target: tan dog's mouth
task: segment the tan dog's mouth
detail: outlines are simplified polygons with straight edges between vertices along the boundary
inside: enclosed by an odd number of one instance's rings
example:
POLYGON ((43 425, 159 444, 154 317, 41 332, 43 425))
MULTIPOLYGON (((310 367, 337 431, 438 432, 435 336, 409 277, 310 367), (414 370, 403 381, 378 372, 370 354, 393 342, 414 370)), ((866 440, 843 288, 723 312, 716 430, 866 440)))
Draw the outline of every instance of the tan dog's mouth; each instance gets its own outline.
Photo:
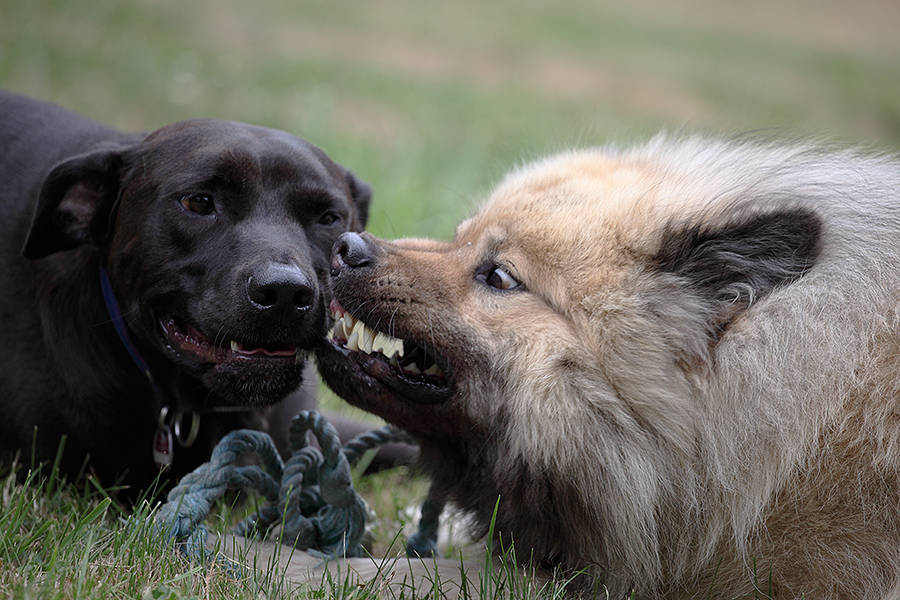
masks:
POLYGON ((330 306, 335 325, 327 336, 332 346, 349 358, 353 358, 358 368, 399 394, 413 401, 423 403, 436 403, 447 399, 452 393, 450 379, 440 357, 420 343, 397 338, 373 328, 349 313, 334 299, 330 306))

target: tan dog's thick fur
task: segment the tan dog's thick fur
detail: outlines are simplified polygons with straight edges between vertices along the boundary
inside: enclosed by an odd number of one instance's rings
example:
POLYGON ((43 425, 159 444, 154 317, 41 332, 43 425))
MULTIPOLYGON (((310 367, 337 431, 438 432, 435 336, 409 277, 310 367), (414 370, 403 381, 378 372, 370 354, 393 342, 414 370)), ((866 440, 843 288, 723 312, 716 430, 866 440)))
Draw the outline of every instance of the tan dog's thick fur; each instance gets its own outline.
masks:
POLYGON ((662 137, 628 150, 595 149, 558 155, 510 174, 478 213, 460 225, 453 242, 381 241, 367 235, 344 234, 333 258, 335 341, 319 353, 320 368, 330 385, 347 400, 409 430, 420 441, 423 463, 433 478, 433 494, 470 512, 486 528, 496 508, 496 536, 514 543, 519 558, 581 575, 578 585, 607 587, 612 597, 727 598, 769 594, 777 598, 900 598, 900 167, 891 159, 793 145, 662 137))

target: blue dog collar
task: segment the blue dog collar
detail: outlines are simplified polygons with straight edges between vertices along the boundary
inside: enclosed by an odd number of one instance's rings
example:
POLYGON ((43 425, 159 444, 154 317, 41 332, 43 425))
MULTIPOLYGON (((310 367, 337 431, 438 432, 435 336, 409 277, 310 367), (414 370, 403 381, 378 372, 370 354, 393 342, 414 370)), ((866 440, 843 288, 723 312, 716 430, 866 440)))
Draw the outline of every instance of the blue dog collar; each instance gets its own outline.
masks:
POLYGON ((200 416, 197 412, 170 411, 163 393, 155 381, 149 366, 131 340, 118 303, 113 292, 106 268, 101 260, 99 264, 100 287, 106 308, 117 335, 136 365, 145 375, 155 395, 162 405, 158 418, 157 430, 154 437, 152 453, 158 468, 163 469, 172 463, 174 455, 173 437, 183 448, 189 448, 197 438, 200 424, 200 416), (186 435, 183 436, 185 415, 190 415, 191 423, 186 435))
POLYGON ((120 340, 139 369, 144 373, 157 397, 164 398, 163 394, 153 378, 150 368, 130 339, 119 305, 113 292, 107 271, 101 260, 99 264, 100 286, 106 308, 118 336, 120 340))

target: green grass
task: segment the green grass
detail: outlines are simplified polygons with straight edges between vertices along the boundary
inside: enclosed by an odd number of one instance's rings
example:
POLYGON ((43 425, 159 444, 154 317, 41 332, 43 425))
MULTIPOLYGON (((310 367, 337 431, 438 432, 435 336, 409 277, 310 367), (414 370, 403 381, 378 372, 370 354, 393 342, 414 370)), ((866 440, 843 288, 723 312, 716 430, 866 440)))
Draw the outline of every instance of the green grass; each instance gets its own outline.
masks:
MULTIPOLYGON (((561 148, 641 139, 662 128, 733 132, 762 129, 868 145, 892 151, 900 150, 900 5, 892 0, 798 2, 689 0, 517 0, 430 2, 419 0, 129 0, 0 0, 0 87, 51 100, 122 129, 152 129, 182 118, 205 116, 252 122, 283 129, 310 139, 372 184, 376 193, 369 229, 384 238, 412 235, 447 238, 505 171, 524 161, 561 148)), ((80 491, 32 482, 23 488, 5 481, 0 509, 0 595, 15 598, 245 598, 284 594, 275 577, 249 587, 174 556, 161 543, 122 526, 121 519, 140 519, 147 514, 124 515, 95 488, 80 491)), ((402 524, 401 510, 424 495, 424 482, 397 471, 364 481, 359 486, 378 512, 375 552, 385 552, 402 524)))
MULTIPOLYGON (((191 565, 169 551, 160 539, 147 535, 138 528, 124 526, 120 520, 127 517, 108 498, 99 493, 88 493, 50 482, 40 482, 30 477, 24 486, 16 485, 11 477, 3 481, 0 508, 0 590, 9 598, 37 599, 74 598, 139 598, 154 588, 174 587, 188 594, 201 592, 205 586, 218 586, 222 591, 233 584, 222 577, 211 576, 200 565, 191 565)), ((129 517, 132 521, 147 518, 146 508, 140 508, 129 517)))
MULTIPOLYGON (((381 575, 361 583, 327 573, 309 586, 293 586, 287 582, 276 558, 260 564, 252 556, 237 554, 238 563, 258 567, 229 574, 221 563, 202 563, 184 558, 151 526, 155 510, 145 502, 126 512, 89 481, 80 490, 51 478, 43 481, 30 474, 22 485, 9 475, 0 484, 0 594, 8 598, 51 600, 71 598, 139 598, 143 600, 290 598, 305 597, 314 598, 381 599, 398 561, 402 563, 403 542, 397 533, 405 524, 397 519, 410 500, 409 489, 425 493, 424 481, 415 479, 399 470, 365 478, 361 489, 373 500, 373 508, 389 516, 372 522, 375 542, 368 547, 372 555, 397 557, 385 560, 381 575)), ((534 585, 514 565, 512 552, 501 553, 509 563, 498 571, 469 576, 464 597, 487 599, 550 599, 562 596, 566 582, 534 585)), ((252 500, 236 506, 220 501, 206 521, 212 533, 224 533, 253 508, 252 500)), ((426 596, 441 599, 441 572, 427 575, 426 596)), ((412 599, 417 594, 401 589, 386 597, 412 599)), ((489 543, 479 552, 486 561, 493 554, 489 543)), ((282 554, 292 552, 288 546, 282 546, 282 554)))

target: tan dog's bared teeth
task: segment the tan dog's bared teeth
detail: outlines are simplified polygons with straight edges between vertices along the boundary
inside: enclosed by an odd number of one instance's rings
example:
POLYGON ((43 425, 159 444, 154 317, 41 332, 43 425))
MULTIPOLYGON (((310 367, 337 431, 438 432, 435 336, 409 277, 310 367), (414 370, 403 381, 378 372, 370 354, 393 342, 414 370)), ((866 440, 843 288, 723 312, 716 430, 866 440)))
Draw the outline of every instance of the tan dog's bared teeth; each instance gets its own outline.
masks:
POLYGON ((362 322, 357 320, 353 325, 350 337, 348 339, 348 348, 354 351, 363 351, 366 326, 362 322), (352 348, 351 345, 351 339, 352 341, 352 348))
POLYGON ((403 341, 392 337, 382 332, 375 332, 373 343, 373 351, 379 352, 387 357, 392 357, 398 354, 401 356, 403 355, 403 341))
POLYGON ((407 365, 400 366, 403 370, 412 374, 417 374, 415 375, 421 374, 421 370, 416 363, 412 362, 407 365))
POLYGON ((356 319, 348 313, 333 312, 332 316, 335 320, 334 326, 328 333, 328 339, 347 339, 345 347, 352 351, 364 352, 368 354, 380 353, 394 361, 404 355, 404 342, 385 333, 374 330, 361 321, 356 319))
POLYGON ((388 341, 388 340, 384 334, 380 332, 374 332, 372 343, 372 352, 382 353, 386 355, 386 352, 384 351, 385 345, 388 341))
POLYGON ((372 339, 372 352, 379 352, 388 357, 387 347, 391 345, 391 341, 389 337, 379 331, 375 331, 375 335, 372 339))
POLYGON ((359 351, 359 344, 358 346, 359 334, 354 331, 349 337, 345 346, 348 349, 352 351, 359 351))
POLYGON ((366 353, 371 355, 373 348, 373 343, 375 335, 375 332, 371 329, 363 325, 361 333, 361 349, 366 353))

